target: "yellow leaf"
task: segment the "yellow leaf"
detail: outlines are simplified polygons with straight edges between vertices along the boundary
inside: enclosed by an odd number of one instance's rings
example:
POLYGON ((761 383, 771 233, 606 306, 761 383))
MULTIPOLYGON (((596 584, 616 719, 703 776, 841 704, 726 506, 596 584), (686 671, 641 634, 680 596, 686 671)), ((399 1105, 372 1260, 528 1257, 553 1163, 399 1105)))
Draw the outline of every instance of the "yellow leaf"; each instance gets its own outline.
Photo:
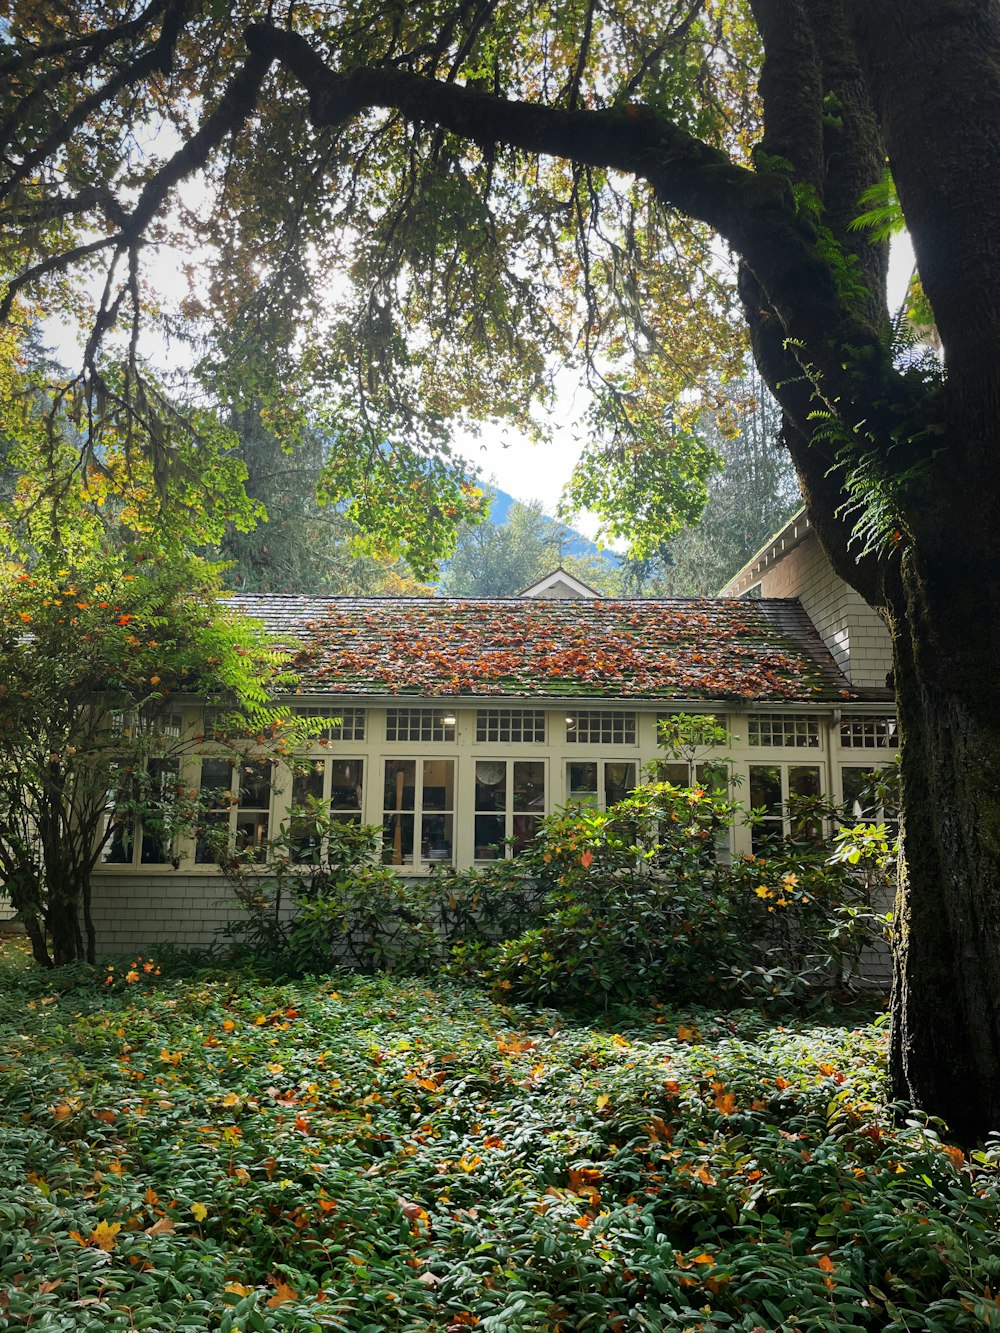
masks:
POLYGON ((121 1223, 107 1223, 101 1220, 90 1234, 87 1243, 108 1253, 112 1252, 115 1248, 117 1235, 121 1228, 121 1223))
POLYGON ((602 1110, 606 1108, 612 1100, 610 1094, 603 1093, 598 1096, 596 1100, 597 1109, 602 1110))
POLYGON ((208 1214, 208 1209, 203 1203, 197 1202, 192 1204, 190 1210, 192 1214, 199 1223, 204 1221, 208 1214))
POLYGON ((231 1107, 240 1105, 241 1100, 238 1094, 229 1091, 224 1098, 222 1104, 225 1107, 231 1107))
POLYGON ((250 1295, 253 1289, 239 1282, 234 1281, 226 1284, 223 1291, 243 1297, 250 1295))
POLYGON ((703 1252, 693 1257, 692 1262, 696 1264, 709 1265, 716 1263, 713 1257, 706 1252, 703 1252))

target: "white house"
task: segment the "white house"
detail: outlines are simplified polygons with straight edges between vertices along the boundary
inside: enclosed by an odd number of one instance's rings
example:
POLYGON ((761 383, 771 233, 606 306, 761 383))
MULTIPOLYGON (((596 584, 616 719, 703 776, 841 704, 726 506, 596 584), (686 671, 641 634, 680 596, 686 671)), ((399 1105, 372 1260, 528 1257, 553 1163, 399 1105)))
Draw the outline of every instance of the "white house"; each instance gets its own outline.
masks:
MULTIPOLYGON (((678 712, 711 713, 733 734, 729 751, 742 800, 767 809, 771 828, 784 826, 783 802, 794 793, 852 800, 864 773, 891 758, 898 744, 892 695, 885 682, 889 664, 888 635, 877 618, 831 570, 801 514, 763 548, 715 599, 603 599, 561 570, 513 599, 235 597, 235 605, 265 622, 276 642, 305 644, 294 708, 331 718, 296 773, 258 753, 236 768, 206 747, 182 762, 184 784, 233 793, 214 817, 238 847, 265 850, 268 837, 307 794, 322 798, 339 818, 383 826, 383 859, 410 877, 441 866, 472 867, 509 854, 531 836, 541 817, 569 803, 611 804, 639 781, 645 765, 662 758, 656 720, 678 712)), ((136 830, 133 838, 115 840, 94 877, 93 912, 103 953, 145 949, 167 939, 182 945, 207 944, 228 915, 227 888, 203 839, 187 838, 168 848, 136 830)), ((205 719, 194 709, 179 708, 173 725, 190 738, 205 732, 205 719)), ((749 832, 736 830, 733 852, 750 851, 749 832)))

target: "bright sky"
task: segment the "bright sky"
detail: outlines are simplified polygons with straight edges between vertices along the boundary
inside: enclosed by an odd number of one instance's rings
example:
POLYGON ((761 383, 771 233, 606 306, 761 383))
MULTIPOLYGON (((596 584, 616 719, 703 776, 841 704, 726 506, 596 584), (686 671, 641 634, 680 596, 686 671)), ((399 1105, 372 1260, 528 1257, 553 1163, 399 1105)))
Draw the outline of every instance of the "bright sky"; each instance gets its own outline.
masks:
MULTIPOLYGON (((484 427, 479 438, 466 438, 463 453, 479 467, 485 479, 494 479, 498 486, 523 502, 539 500, 548 513, 553 513, 584 443, 582 420, 586 407, 586 391, 567 375, 550 418, 552 430, 552 443, 538 445, 508 428, 484 427)), ((166 308, 177 305, 187 293, 187 282, 181 270, 179 254, 163 246, 150 269, 150 276, 166 308)), ((894 309, 901 303, 915 262, 907 236, 893 240, 889 278, 890 307, 894 309)), ((46 341, 58 357, 70 367, 79 360, 79 345, 68 326, 54 322, 45 326, 46 341)), ((148 354, 164 368, 179 368, 187 359, 187 349, 162 342, 156 350, 148 349, 148 354)), ((584 513, 573 525, 587 536, 594 537, 597 522, 584 513)))

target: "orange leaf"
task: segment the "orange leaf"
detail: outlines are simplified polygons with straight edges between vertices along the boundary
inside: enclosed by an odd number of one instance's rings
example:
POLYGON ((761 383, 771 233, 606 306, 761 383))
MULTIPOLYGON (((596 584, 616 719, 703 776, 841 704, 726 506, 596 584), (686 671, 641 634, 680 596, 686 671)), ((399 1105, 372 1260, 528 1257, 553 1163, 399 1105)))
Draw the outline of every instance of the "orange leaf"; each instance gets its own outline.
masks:
POLYGON ((818 1261, 818 1265, 820 1269, 827 1273, 835 1272, 835 1265, 830 1256, 824 1254, 819 1257, 818 1261))
POLYGON ((276 1294, 265 1303, 269 1308, 273 1308, 287 1302, 298 1300, 298 1293, 286 1282, 279 1280, 276 1283, 276 1294))

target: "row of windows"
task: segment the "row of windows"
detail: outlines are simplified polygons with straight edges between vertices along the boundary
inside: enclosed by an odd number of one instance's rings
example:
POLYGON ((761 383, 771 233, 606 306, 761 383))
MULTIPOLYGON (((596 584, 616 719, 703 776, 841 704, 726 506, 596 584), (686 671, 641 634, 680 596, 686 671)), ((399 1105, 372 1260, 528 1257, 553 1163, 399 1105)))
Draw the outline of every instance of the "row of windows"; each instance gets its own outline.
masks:
MULTIPOLYGON (((748 716, 748 738, 751 748, 817 748, 821 747, 822 719, 818 714, 795 715, 759 713, 748 716)), ((629 711, 568 710, 565 716, 567 742, 598 745, 635 745, 637 741, 637 714, 629 711)), ((546 712, 541 709, 478 709, 476 715, 476 741, 484 743, 546 743, 546 712)), ((455 742, 457 718, 453 710, 421 707, 392 707, 386 712, 386 740, 398 742, 455 742)), ((897 749, 899 744, 896 720, 891 716, 845 716, 840 723, 840 745, 844 748, 867 749, 897 749)), ((303 711, 305 716, 334 718, 322 734, 328 740, 356 742, 365 740, 365 708, 324 706, 303 711)))
MULTIPOLYGON (((455 864, 457 804, 456 789, 457 759, 429 758, 388 758, 384 764, 381 801, 384 863, 408 868, 455 864)), ((562 800, 562 794, 548 791, 547 764, 539 759, 475 759, 471 817, 473 858, 478 864, 516 854, 530 842, 547 810, 547 799, 562 800)), ((196 864, 213 864, 234 851, 263 861, 271 825, 273 764, 267 759, 234 766, 222 758, 201 759, 200 792, 214 807, 201 820, 193 848, 196 864)), ((821 796, 822 776, 818 764, 765 763, 749 765, 749 804, 760 816, 752 832, 752 850, 760 852, 775 835, 813 837, 821 831, 813 818, 789 813, 789 801, 821 796)), ((310 761, 292 779, 289 804, 303 811, 316 802, 341 822, 363 821, 366 760, 327 757, 310 761)), ((625 798, 639 780, 637 762, 605 758, 568 761, 565 770, 565 800, 572 805, 604 810, 625 798)), ((103 857, 105 864, 167 864, 178 852, 168 829, 142 829, 136 837, 134 824, 124 810, 113 817, 103 857)), ((842 767, 843 801, 859 819, 885 819, 887 813, 864 805, 867 768, 842 767)), ((319 846, 318 830, 302 812, 290 829, 293 860, 309 861, 319 846)), ((678 785, 713 780, 710 765, 659 764, 659 776, 678 785)), ((180 781, 177 760, 156 762, 149 768, 150 789, 163 792, 180 781)))

